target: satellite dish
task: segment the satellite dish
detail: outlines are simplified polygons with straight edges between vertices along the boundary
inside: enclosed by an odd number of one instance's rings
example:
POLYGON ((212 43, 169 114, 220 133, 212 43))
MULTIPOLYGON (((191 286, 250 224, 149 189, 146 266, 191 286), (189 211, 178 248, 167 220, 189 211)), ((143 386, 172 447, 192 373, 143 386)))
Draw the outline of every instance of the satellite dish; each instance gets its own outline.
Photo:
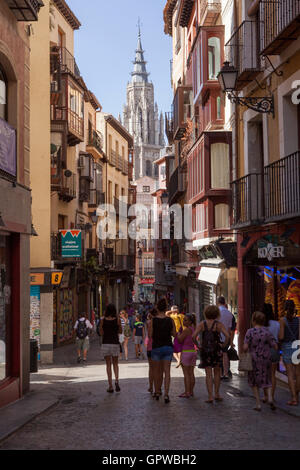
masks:
POLYGON ((70 178, 72 176, 72 172, 70 170, 66 170, 64 173, 64 174, 66 178, 70 178))

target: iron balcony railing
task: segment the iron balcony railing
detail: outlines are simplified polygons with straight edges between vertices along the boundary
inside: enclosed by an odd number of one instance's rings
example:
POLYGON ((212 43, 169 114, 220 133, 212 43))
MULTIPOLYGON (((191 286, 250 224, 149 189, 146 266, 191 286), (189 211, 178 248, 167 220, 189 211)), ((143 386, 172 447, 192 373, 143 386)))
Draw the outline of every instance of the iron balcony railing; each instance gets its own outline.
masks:
POLYGON ((92 128, 89 128, 88 133, 89 137, 88 141, 88 145, 93 147, 97 149, 97 151, 101 153, 102 151, 103 145, 103 141, 102 136, 99 132, 92 128))
POLYGON ((261 0, 260 5, 261 42, 260 46, 260 50, 263 55, 279 54, 290 44, 295 41, 300 34, 300 0, 261 0))
POLYGON ((186 189, 187 185, 186 173, 182 172, 182 170, 178 167, 177 167, 170 177, 169 186, 169 203, 170 205, 174 203, 176 199, 176 197, 184 193, 186 189))
POLYGON ((109 155, 109 162, 112 166, 116 166, 117 162, 117 155, 115 151, 114 150, 110 150, 109 155))
POLYGON ((122 172, 124 175, 128 175, 128 162, 127 160, 123 160, 122 172))
POLYGON ((51 121, 64 121, 68 123, 68 129, 70 133, 74 133, 79 136, 81 140, 83 140, 84 134, 84 120, 71 110, 64 107, 60 107, 52 106, 51 109, 51 121))
POLYGON ((192 114, 193 92, 192 87, 182 86, 178 86, 175 95, 173 103, 174 129, 174 140, 181 140, 185 133, 188 123, 188 119, 192 118, 192 114))
POLYGON ((80 71, 77 65, 76 61, 74 57, 65 47, 61 47, 60 49, 61 67, 62 73, 69 73, 73 75, 74 77, 79 78, 81 77, 80 71))
POLYGON ((243 21, 226 44, 226 54, 227 58, 238 71, 237 89, 240 89, 255 78, 255 77, 261 70, 259 50, 259 29, 257 21, 243 21))
POLYGON ((269 221, 276 219, 279 219, 300 216, 300 150, 265 167, 265 172, 264 176, 265 182, 265 196, 266 200, 265 209, 265 218, 269 221))
POLYGON ((251 225, 258 223, 262 220, 264 215, 263 188, 263 179, 262 174, 256 173, 252 173, 232 182, 233 212, 233 226, 235 227, 251 225))

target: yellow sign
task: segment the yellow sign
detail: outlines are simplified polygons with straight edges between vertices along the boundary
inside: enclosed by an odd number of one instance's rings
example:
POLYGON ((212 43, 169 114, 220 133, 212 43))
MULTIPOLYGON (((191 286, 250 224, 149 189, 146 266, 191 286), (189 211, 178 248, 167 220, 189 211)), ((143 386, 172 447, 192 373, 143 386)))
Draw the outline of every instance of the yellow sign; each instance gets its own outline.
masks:
POLYGON ((44 285, 45 281, 45 277, 44 273, 31 273, 30 276, 30 284, 33 285, 37 286, 44 285))
POLYGON ((52 276, 51 281, 52 285, 60 285, 61 281, 62 281, 63 273, 61 272, 54 272, 56 273, 52 273, 52 276))

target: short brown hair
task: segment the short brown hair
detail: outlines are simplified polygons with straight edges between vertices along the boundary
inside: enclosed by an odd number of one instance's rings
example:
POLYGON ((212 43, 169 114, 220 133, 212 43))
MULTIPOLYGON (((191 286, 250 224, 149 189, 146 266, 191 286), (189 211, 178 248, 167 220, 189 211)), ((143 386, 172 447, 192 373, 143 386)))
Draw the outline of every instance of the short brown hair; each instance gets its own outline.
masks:
POLYGON ((265 314, 259 311, 257 311, 253 313, 252 320, 253 325, 254 323, 261 326, 265 326, 266 318, 265 314))
POLYGON ((167 309, 167 303, 165 298, 163 298, 159 300, 157 304, 157 309, 161 312, 165 312, 167 309))
POLYGON ((204 315, 206 319, 211 320, 215 320, 220 317, 220 311, 218 307, 214 305, 210 305, 205 308, 204 315))

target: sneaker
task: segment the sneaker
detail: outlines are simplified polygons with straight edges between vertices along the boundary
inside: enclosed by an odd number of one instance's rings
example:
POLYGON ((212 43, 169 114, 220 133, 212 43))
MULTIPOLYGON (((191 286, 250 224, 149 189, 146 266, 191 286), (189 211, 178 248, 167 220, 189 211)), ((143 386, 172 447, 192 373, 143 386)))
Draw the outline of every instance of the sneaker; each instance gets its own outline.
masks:
POLYGON ((81 357, 78 357, 77 359, 77 363, 81 363, 81 357))

